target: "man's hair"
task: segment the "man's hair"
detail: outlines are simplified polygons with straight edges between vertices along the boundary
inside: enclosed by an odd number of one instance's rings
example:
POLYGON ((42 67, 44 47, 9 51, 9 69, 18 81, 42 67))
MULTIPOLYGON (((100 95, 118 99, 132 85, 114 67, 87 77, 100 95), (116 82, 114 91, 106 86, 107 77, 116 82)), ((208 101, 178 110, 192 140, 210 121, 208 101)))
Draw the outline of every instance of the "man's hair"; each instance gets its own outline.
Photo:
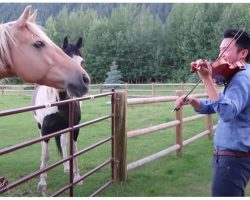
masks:
POLYGON ((227 29, 224 33, 224 38, 235 38, 236 42, 236 46, 238 46, 239 50, 247 49, 248 50, 248 54, 246 58, 246 61, 248 61, 250 56, 250 36, 248 32, 244 30, 240 29, 227 29))

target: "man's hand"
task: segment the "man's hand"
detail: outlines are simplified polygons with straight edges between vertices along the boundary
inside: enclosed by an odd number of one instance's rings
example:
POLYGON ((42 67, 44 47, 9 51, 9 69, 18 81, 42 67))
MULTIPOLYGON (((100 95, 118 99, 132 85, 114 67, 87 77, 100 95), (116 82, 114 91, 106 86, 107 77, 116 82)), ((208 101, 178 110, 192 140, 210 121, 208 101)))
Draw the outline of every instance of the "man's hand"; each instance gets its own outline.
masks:
POLYGON ((197 111, 201 110, 200 109, 200 103, 199 99, 196 98, 191 96, 186 97, 185 95, 184 95, 180 97, 176 100, 175 105, 176 103, 176 110, 179 110, 183 105, 187 105, 189 104, 197 111))
POLYGON ((184 105, 186 105, 191 104, 191 103, 194 98, 190 96, 187 97, 184 95, 180 97, 176 100, 175 105, 176 103, 176 109, 178 110, 184 105))
POLYGON ((191 69, 193 72, 197 71, 199 76, 202 80, 210 78, 212 75, 212 68, 210 64, 207 60, 203 60, 199 59, 200 60, 197 60, 191 63, 191 69))

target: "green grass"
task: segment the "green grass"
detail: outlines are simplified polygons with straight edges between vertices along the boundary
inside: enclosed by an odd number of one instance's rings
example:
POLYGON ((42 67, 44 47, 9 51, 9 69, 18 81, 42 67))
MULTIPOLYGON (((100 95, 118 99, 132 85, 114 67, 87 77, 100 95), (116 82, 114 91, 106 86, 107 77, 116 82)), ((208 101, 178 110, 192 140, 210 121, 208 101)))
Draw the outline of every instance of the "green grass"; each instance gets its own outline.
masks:
MULTIPOLYGON (((174 153, 169 156, 159 159, 151 163, 128 172, 128 178, 125 182, 114 184, 98 195, 104 197, 157 196, 210 196, 211 166, 213 147, 212 141, 207 138, 202 139, 184 147, 183 155, 180 157, 174 153)), ((40 164, 41 148, 41 144, 37 144, 10 154, 4 155, 0 157, 0 176, 6 177, 10 183, 28 174, 39 169, 40 164)), ((0 124, 0 149, 34 138, 39 137, 37 126, 31 112, 5 117, 1 117, 0 124)), ((170 103, 159 103, 150 105, 128 106, 128 130, 133 130, 174 120, 175 114, 170 112, 174 106, 174 102, 170 103)), ((128 163, 135 161, 167 148, 175 143, 175 130, 173 128, 140 137, 132 138, 128 139, 128 163)), ((78 141, 78 148, 82 149, 111 135, 111 120, 104 121, 81 129, 78 141)), ((111 154, 110 142, 102 146, 79 157, 78 159, 81 174, 85 173, 109 158, 111 154)), ((75 187, 74 192, 75 196, 88 196, 110 179, 111 172, 110 165, 84 180, 84 185, 75 187)), ((112 108, 106 103, 111 99, 108 97, 90 100, 83 103, 82 114, 82 121, 88 121, 109 114, 112 108)), ((48 195, 52 195, 56 191, 68 183, 68 174, 63 174, 63 166, 60 166, 48 172, 48 195)), ((40 178, 36 178, 23 185, 9 191, 0 196, 42 196, 35 188, 40 178)), ((1 96, 0 111, 7 109, 30 105, 30 97, 1 96)), ((196 121, 185 124, 183 137, 186 139, 191 137, 204 130, 205 125, 204 118, 196 121)), ((50 142, 50 164, 60 159, 56 151, 53 138, 50 142)), ((184 111, 185 116, 194 115, 193 109, 186 107, 184 111)), ((68 192, 64 192, 61 196, 68 196, 68 192)))

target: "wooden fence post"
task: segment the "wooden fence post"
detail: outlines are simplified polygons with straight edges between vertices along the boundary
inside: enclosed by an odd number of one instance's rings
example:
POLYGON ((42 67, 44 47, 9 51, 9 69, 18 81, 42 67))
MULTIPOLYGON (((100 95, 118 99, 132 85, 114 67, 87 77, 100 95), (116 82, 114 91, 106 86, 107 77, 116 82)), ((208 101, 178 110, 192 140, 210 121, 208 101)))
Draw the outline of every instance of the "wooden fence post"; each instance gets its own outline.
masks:
POLYGON ((155 83, 153 81, 152 86, 152 96, 155 96, 155 83))
POLYGON ((212 140, 213 134, 213 126, 212 115, 208 114, 210 115, 206 115, 205 119, 206 121, 206 128, 209 132, 208 136, 210 140, 211 138, 212 140))
POLYGON ((181 81, 181 85, 180 90, 182 90, 183 92, 184 88, 184 83, 185 82, 181 81))
POLYGON ((114 164, 115 162, 114 171, 114 181, 117 182, 126 180, 127 176, 127 124, 126 120, 127 106, 127 96, 125 92, 115 92, 114 97, 114 149, 114 164))
POLYGON ((128 83, 126 83, 125 86, 125 92, 128 97, 128 83))
POLYGON ((1 177, 0 175, 0 189, 1 189, 8 185, 8 181, 5 177, 1 177))
MULTIPOLYGON (((180 145, 180 149, 177 150, 177 155, 181 156, 182 155, 183 145, 183 139, 182 135, 183 131, 183 114, 182 107, 177 111, 176 112, 176 120, 179 120, 180 122, 180 124, 176 126, 176 144, 179 144, 180 145)), ((181 96, 183 95, 183 91, 182 90, 178 90, 177 92, 176 90, 176 95, 180 97, 181 96)))
POLYGON ((4 92, 5 86, 1 86, 2 94, 3 96, 4 94, 4 92))
POLYGON ((103 87, 101 82, 100 84, 100 93, 101 95, 103 91, 103 87))
POLYGON ((21 96, 23 91, 22 85, 19 85, 18 88, 18 92, 19 90, 18 95, 19 96, 21 96))

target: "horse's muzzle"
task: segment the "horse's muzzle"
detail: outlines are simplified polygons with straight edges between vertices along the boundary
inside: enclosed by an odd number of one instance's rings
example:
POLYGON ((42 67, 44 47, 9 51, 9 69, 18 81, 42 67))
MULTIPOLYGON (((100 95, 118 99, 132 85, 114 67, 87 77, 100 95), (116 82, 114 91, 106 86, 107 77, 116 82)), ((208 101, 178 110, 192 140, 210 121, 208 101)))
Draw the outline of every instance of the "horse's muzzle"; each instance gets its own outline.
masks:
POLYGON ((90 82, 90 78, 86 75, 84 74, 81 81, 80 80, 80 84, 74 83, 69 83, 67 89, 68 95, 71 97, 80 97, 88 93, 89 89, 90 82))
POLYGON ((83 76, 83 82, 88 88, 90 83, 90 78, 85 74, 83 76))

